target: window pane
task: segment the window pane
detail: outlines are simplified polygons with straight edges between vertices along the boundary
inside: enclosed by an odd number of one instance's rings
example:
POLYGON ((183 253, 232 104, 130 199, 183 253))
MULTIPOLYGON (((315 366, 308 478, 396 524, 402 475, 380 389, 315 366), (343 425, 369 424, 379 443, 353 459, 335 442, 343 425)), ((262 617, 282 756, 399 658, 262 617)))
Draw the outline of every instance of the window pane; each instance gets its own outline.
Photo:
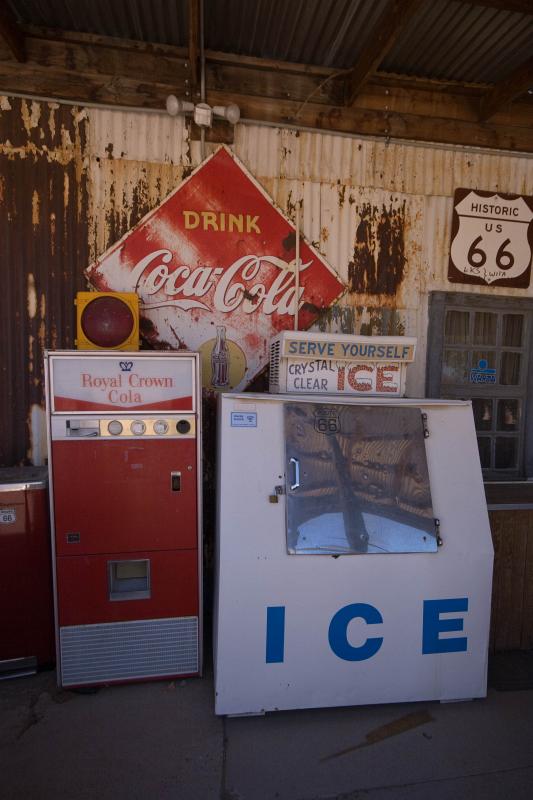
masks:
POLYGON ((466 383, 468 375, 468 352, 460 350, 445 350, 444 354, 442 374, 442 379, 444 383, 466 383))
POLYGON ((513 437, 497 437, 495 441, 495 469, 506 469, 515 468, 517 464, 517 449, 518 440, 513 437))
POLYGON ((488 437, 477 437, 481 466, 483 468, 490 468, 491 464, 491 439, 488 437))
POLYGON ((512 352, 502 352, 500 379, 499 381, 501 385, 518 385, 520 382, 521 360, 521 354, 512 352))
POLYGON ((491 345, 496 345, 497 315, 492 313, 484 312, 476 312, 474 319, 474 336, 473 338, 474 344, 491 345))
POLYGON ((463 312, 452 310, 446 311, 445 328, 445 343, 450 344, 467 344, 469 341, 469 312, 463 312))
POLYGON ((492 409, 492 400, 477 398, 472 400, 473 411, 474 415, 475 427, 477 431, 488 431, 492 429, 492 418, 493 414, 492 409))
POLYGON ((522 347, 523 319, 523 315, 517 314, 503 314, 503 335, 502 342, 503 346, 516 347, 522 347))
POLYGON ((497 429, 500 431, 519 431, 519 403, 518 399, 502 399, 498 401, 497 424, 497 429))

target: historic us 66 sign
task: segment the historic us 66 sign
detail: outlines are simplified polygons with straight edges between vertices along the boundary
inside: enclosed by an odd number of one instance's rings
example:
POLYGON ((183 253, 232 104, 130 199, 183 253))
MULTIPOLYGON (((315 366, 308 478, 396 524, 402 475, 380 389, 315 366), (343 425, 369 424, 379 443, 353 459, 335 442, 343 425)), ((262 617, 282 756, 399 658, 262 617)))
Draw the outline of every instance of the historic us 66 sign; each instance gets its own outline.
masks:
POLYGON ((451 282, 524 288, 529 287, 530 279, 533 238, 533 197, 495 193, 465 189, 456 189, 454 197, 454 208, 448 277, 451 282))

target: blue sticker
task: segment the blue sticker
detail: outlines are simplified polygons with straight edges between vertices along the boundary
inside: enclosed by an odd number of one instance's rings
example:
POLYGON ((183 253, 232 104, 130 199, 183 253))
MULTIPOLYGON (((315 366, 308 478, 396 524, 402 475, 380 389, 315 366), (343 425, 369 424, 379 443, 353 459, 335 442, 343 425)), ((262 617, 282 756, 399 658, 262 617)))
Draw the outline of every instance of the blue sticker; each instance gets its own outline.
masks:
POLYGON ((231 412, 231 427, 253 428, 257 427, 257 412, 231 412))
POLYGON ((496 384, 496 370, 494 369, 488 368, 488 361, 485 359, 480 359, 477 367, 470 370, 470 382, 480 384, 496 384))

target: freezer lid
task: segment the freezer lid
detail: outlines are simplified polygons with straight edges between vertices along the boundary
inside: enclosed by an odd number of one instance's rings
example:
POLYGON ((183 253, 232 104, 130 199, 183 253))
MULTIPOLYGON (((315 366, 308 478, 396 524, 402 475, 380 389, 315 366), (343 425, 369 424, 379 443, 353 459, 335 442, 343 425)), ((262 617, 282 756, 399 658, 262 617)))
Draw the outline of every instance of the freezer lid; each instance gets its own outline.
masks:
POLYGON ((45 466, 40 467, 32 466, 16 466, 0 468, 0 492, 5 491, 22 491, 42 489, 46 488, 48 484, 48 468, 45 466))
POLYGON ((434 518, 425 443, 427 432, 423 413, 415 408, 296 403, 284 403, 286 469, 287 549, 288 554, 327 555, 436 552, 439 544, 438 522, 434 518))

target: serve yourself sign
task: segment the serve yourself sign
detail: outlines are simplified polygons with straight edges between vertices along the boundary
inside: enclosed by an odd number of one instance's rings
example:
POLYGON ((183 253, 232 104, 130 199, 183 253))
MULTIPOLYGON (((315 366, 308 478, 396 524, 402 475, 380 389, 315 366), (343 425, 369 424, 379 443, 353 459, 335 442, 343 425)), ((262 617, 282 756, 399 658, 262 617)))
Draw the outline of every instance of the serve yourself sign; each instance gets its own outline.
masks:
POLYGON ((323 258, 310 244, 301 239, 298 289, 296 279, 296 239, 294 226, 227 147, 222 147, 205 161, 157 208, 89 267, 85 274, 97 290, 135 292, 140 296, 143 336, 156 347, 193 350, 201 353, 204 386, 224 390, 245 388, 268 362, 268 341, 281 330, 293 328, 297 301, 299 309, 299 328, 308 328, 316 319, 322 309, 331 305, 344 291, 344 285, 323 258))
POLYGON ((416 339, 412 337, 373 337, 312 332, 299 332, 283 331, 271 343, 274 365, 271 360, 271 391, 345 394, 350 395, 367 395, 402 396, 405 388, 406 365, 415 359, 416 339), (273 385, 275 376, 279 379, 277 385, 273 385))

